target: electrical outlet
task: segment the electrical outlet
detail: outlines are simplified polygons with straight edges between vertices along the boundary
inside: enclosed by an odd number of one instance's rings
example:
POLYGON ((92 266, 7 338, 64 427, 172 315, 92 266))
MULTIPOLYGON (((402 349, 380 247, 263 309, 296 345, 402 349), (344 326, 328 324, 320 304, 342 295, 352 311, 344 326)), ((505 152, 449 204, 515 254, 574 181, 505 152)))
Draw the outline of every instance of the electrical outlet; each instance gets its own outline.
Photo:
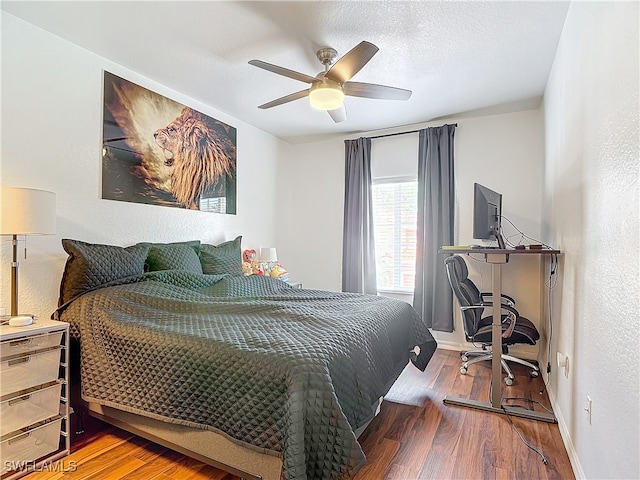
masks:
POLYGON ((592 423, 592 401, 591 397, 587 395, 587 405, 584 409, 587 414, 587 417, 589 425, 593 424, 592 423))
POLYGON ((557 353, 557 366, 562 369, 564 370, 565 377, 567 377, 568 379, 569 373, 569 368, 570 366, 569 357, 566 353, 558 352, 557 353))

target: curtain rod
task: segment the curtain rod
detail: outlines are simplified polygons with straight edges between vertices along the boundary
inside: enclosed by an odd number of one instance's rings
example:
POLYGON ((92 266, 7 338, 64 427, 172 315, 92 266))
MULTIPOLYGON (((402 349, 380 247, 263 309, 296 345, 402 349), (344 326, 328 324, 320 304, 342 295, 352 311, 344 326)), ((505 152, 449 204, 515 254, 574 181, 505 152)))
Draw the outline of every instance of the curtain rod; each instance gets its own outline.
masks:
MULTIPOLYGON (((368 138, 375 139, 394 136, 407 134, 416 133, 417 133, 421 130, 413 130, 411 131, 400 132, 394 133, 386 134, 375 136, 368 137, 368 138)), ((444 124, 447 125, 452 125, 456 127, 457 127, 457 123, 453 124, 444 124)))

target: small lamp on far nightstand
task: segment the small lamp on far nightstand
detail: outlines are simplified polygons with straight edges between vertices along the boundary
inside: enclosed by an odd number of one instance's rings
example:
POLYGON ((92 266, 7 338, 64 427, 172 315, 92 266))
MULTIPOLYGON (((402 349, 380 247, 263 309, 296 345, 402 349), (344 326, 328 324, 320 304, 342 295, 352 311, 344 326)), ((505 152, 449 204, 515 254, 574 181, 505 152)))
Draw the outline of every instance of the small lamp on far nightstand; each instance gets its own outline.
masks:
POLYGON ((269 274, 274 265, 278 261, 277 256, 277 251, 275 247, 268 247, 266 248, 262 247, 260 253, 260 261, 263 267, 264 274, 269 274))
POLYGON ((44 235, 55 234, 56 218, 55 193, 33 189, 2 186, 0 200, 0 235, 12 235, 12 250, 13 254, 11 268, 11 316, 16 318, 10 319, 10 325, 27 325, 31 323, 31 317, 25 316, 18 316, 18 270, 17 251, 19 235, 44 235))

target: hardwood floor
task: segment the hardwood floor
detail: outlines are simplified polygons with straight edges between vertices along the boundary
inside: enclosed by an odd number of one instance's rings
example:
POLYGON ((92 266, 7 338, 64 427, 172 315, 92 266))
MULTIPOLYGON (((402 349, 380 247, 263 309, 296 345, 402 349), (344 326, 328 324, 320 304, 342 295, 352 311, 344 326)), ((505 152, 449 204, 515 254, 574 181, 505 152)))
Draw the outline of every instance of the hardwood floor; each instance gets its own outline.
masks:
MULTIPOLYGON (((389 392, 378 415, 359 439, 368 461, 353 480, 400 479, 575 479, 557 425, 516 418, 512 421, 526 440, 545 455, 549 464, 543 464, 541 457, 524 444, 505 416, 464 408, 444 405, 442 401, 445 395, 451 394, 486 401, 489 396, 491 371, 489 362, 474 365, 465 376, 459 374, 459 356, 457 352, 438 350, 424 373, 409 365, 389 392)), ((35 472, 24 478, 28 480, 62 479, 193 480, 197 479, 234 480, 239 478, 117 429, 111 427, 64 459, 64 468, 75 465, 75 471, 59 472, 35 472)), ((549 401, 541 378, 530 379, 526 368, 514 365, 515 383, 510 387, 503 387, 504 396, 530 399, 510 402, 531 407, 536 400, 549 407, 549 401)))
MULTIPOLYGON (((381 412, 359 439, 368 459, 367 465, 356 475, 355 480, 374 479, 490 479, 497 478, 532 479, 575 479, 557 425, 523 419, 513 418, 513 423, 531 445, 543 452, 549 464, 544 464, 538 454, 526 447, 505 416, 460 407, 446 406, 441 401, 449 394, 488 402, 491 377, 490 362, 473 365, 465 376, 459 374, 460 361, 458 352, 438 350, 424 373, 410 366, 403 373, 385 399, 381 412)), ((504 397, 519 397, 540 402, 550 409, 550 404, 541 378, 530 378, 526 367, 511 365, 517 379, 511 387, 503 387, 504 397)), ((531 408, 531 401, 505 401, 531 408)))

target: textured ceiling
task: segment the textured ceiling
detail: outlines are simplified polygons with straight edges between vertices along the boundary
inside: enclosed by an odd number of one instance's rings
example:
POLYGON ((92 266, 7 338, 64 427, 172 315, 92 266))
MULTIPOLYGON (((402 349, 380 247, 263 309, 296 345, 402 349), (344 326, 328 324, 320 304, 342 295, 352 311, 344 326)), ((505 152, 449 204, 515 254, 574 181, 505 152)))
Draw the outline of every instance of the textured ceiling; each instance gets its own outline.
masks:
POLYGON ((101 2, 2 2, 2 9, 116 63, 288 141, 298 143, 337 134, 343 135, 423 122, 447 116, 503 112, 538 107, 550 71, 569 2, 340 1, 324 2, 133 2, 123 1, 101 2), (336 125, 326 112, 312 109, 307 98, 262 111, 257 106, 274 99, 306 88, 306 84, 248 65, 250 59, 258 59, 314 76, 323 69, 314 54, 320 47, 335 47, 340 57, 364 39, 381 49, 352 80, 382 84, 413 90, 413 96, 407 101, 376 100, 348 97, 345 101, 348 119, 336 125))

